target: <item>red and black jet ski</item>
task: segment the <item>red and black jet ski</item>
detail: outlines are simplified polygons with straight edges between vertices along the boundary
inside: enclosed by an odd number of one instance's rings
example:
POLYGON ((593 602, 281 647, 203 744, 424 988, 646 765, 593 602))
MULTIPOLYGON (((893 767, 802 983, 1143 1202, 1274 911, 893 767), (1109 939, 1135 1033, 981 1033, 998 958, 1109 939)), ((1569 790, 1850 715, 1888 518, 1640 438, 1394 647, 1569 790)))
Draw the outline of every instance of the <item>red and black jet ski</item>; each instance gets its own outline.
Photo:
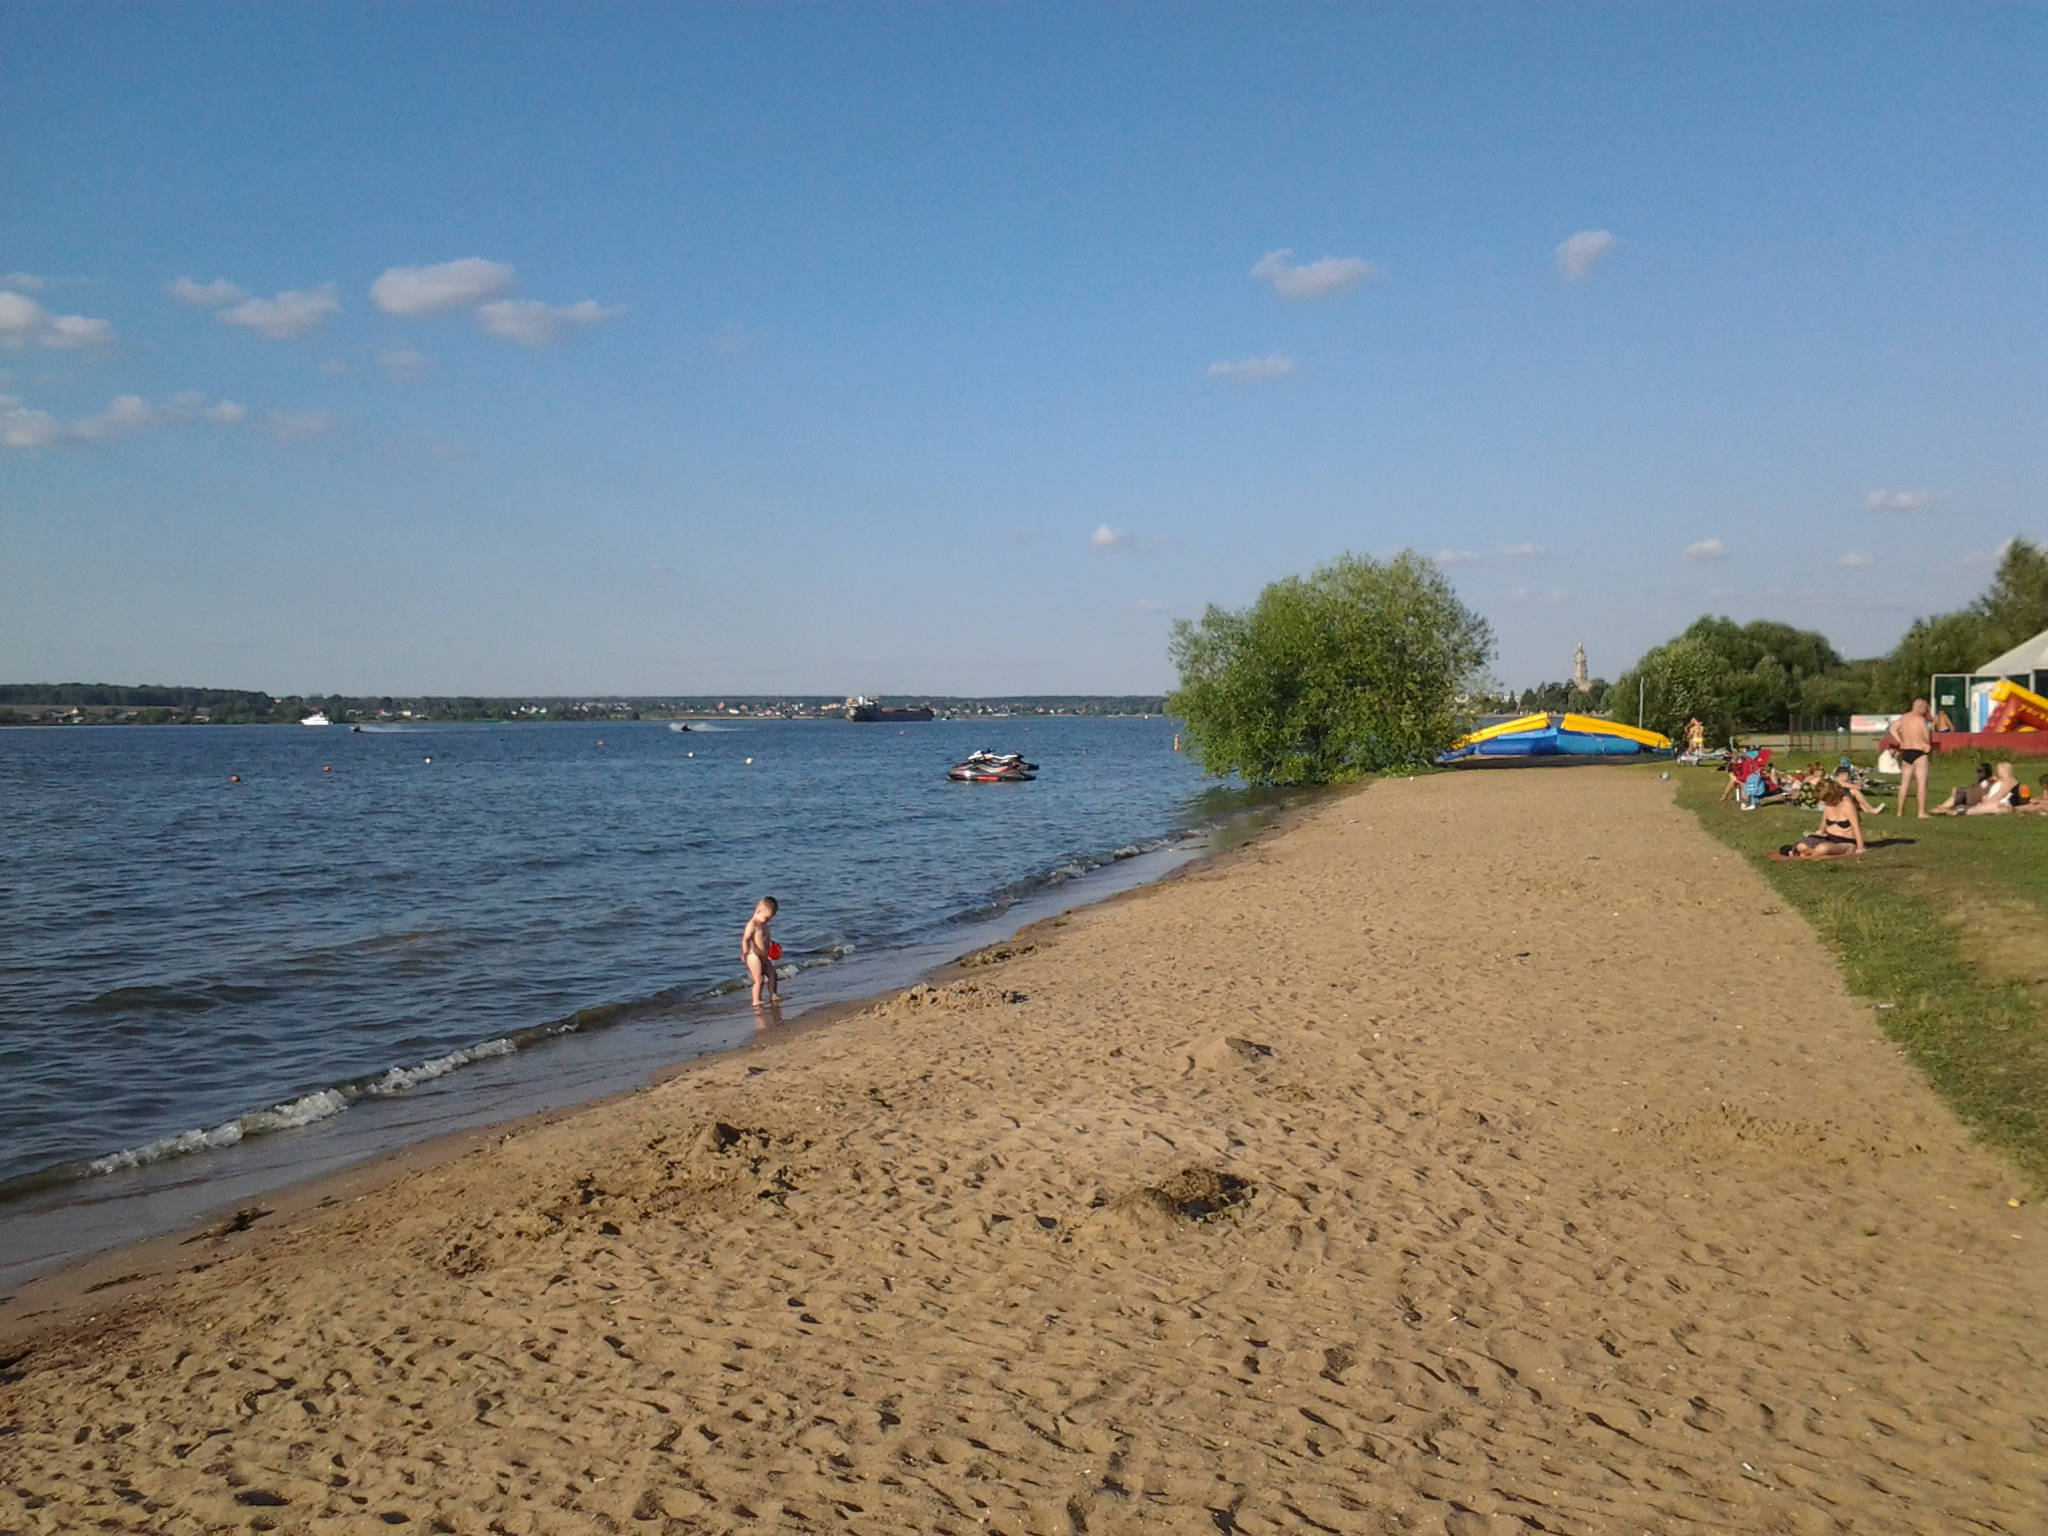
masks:
POLYGON ((1038 765, 1026 762, 1016 753, 996 754, 985 751, 978 751, 948 770, 948 779, 958 782, 1029 782, 1034 779, 1038 765))

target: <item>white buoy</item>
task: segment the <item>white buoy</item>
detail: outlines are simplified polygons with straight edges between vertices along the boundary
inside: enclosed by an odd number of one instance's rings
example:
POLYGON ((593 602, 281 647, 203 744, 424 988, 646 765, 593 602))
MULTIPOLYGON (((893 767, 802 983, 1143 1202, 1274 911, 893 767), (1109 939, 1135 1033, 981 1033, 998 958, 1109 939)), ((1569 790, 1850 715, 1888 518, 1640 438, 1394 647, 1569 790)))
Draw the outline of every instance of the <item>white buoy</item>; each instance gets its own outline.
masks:
POLYGON ((751 757, 747 757, 744 761, 746 765, 751 765, 755 760, 751 757))

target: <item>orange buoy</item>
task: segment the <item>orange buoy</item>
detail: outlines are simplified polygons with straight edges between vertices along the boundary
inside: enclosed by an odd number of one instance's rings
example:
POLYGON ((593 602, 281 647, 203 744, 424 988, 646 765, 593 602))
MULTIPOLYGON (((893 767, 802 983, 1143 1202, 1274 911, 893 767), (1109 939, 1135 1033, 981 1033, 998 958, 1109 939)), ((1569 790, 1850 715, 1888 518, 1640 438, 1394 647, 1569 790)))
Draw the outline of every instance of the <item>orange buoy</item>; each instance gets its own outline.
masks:
POLYGON ((230 783, 238 783, 242 781, 239 775, 230 775, 230 783))

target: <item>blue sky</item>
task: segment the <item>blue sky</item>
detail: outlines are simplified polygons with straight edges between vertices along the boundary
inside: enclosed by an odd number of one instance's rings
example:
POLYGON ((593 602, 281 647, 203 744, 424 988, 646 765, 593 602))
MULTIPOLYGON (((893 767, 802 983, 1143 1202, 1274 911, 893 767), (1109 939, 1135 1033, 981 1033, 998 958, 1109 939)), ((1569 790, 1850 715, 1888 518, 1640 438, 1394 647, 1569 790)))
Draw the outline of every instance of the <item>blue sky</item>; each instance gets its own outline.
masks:
POLYGON ((1123 691, 1166 687, 1168 624, 1344 551, 1433 553, 1500 636, 1497 676, 1516 685, 1564 675, 1579 640, 1607 676, 1705 610, 1817 626, 1853 655, 1885 649, 1912 616, 1967 600, 2005 537, 2048 535, 2043 237, 2048 11, 2038 6, 418 6, 17 4, 0 47, 0 407, 0 675, 356 692, 1123 691))

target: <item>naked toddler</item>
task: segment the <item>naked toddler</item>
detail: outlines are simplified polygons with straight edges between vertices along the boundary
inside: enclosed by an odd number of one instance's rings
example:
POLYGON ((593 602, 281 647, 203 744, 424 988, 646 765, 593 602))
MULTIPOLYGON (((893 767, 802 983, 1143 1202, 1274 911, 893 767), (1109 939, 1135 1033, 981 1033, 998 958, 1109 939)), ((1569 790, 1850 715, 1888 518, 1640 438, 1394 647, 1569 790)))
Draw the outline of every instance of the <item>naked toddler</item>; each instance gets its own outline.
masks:
POLYGON ((770 925, 779 908, 774 897, 764 896, 757 904, 751 918, 744 927, 741 940, 741 955, 752 979, 752 1001, 757 1007, 764 1002, 764 987, 767 1001, 779 999, 774 961, 780 951, 771 938, 770 925))

